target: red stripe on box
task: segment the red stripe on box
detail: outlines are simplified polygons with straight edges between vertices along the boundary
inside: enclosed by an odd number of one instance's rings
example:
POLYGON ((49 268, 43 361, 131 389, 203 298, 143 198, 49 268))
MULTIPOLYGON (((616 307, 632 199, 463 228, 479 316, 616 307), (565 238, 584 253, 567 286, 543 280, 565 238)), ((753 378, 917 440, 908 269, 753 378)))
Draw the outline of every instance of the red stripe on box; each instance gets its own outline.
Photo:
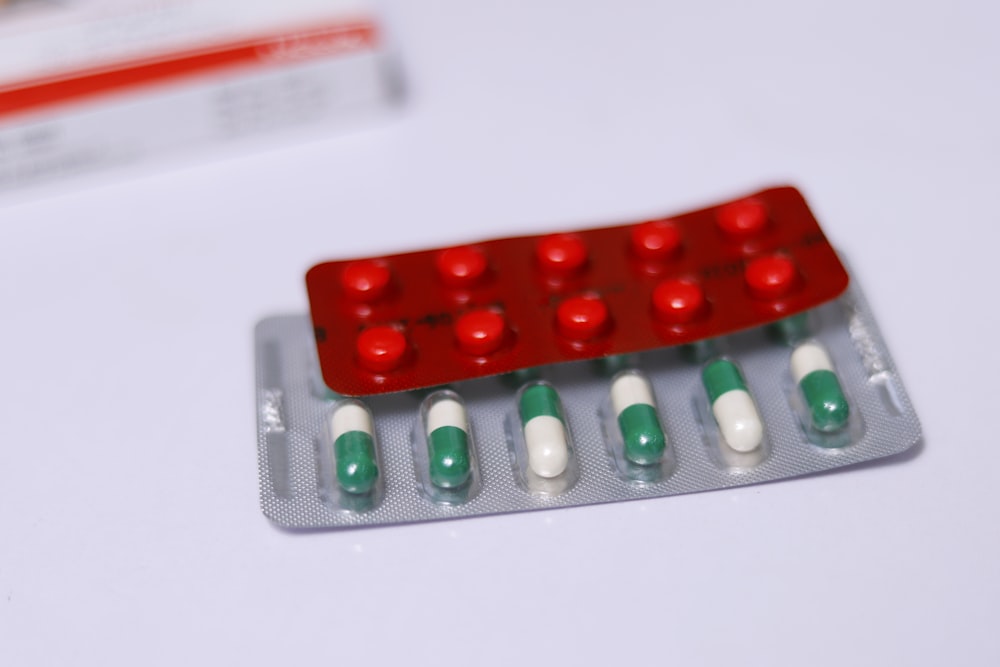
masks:
POLYGON ((0 118, 103 95, 243 66, 277 64, 305 61, 373 48, 377 40, 377 28, 371 21, 332 24, 298 31, 289 31, 201 48, 175 52, 153 58, 128 60, 102 67, 77 70, 54 76, 27 80, 0 87, 0 118))

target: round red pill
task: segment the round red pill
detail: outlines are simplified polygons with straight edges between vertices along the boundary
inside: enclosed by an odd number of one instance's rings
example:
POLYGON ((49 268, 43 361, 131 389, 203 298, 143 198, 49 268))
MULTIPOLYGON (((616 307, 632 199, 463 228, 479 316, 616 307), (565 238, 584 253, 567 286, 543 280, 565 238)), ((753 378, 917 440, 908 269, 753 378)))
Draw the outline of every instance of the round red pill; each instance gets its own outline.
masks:
POLYGON ((560 303, 556 312, 557 327, 562 334, 574 340, 588 340, 599 336, 605 332, 610 322, 610 312, 604 300, 598 296, 587 295, 568 298, 560 303))
POLYGON ((507 327, 503 315, 494 311, 485 309, 471 311, 463 314, 455 321, 454 332, 460 348, 468 354, 478 356, 488 355, 498 350, 504 344, 507 327))
POLYGON ((745 268, 745 279, 753 295, 765 299, 774 299, 783 296, 792 290, 797 284, 798 276, 795 266, 791 259, 781 255, 773 255, 754 259, 745 268))
POLYGON ((445 283, 457 286, 466 286, 475 284, 485 275, 488 265, 485 253, 478 248, 467 246, 445 249, 437 255, 436 266, 439 275, 445 283))
POLYGON ((764 231, 768 225, 768 213, 764 204, 758 200, 751 198, 723 205, 716 212, 716 220, 719 227, 726 235, 736 238, 743 238, 755 236, 764 231))
POLYGON ((707 304, 704 293, 699 283, 691 279, 683 278, 679 279, 667 279, 660 282, 654 289, 652 296, 653 314, 662 321, 674 324, 682 324, 690 322, 696 319, 705 312, 707 304))
POLYGON ((586 264, 588 256, 587 248, 582 238, 573 234, 555 234, 544 237, 539 241, 536 249, 539 262, 544 271, 567 273, 579 270, 586 264))
POLYGON ((632 228, 630 237, 633 252, 640 258, 648 260, 664 260, 676 255, 681 248, 681 236, 680 231, 675 224, 665 220, 657 220, 643 223, 632 228))
POLYGON ((359 260, 346 265, 341 276, 341 284, 346 294, 351 298, 362 301, 373 301, 382 297, 389 289, 391 278, 391 272, 386 262, 377 260, 359 260))
POLYGON ((405 335, 396 328, 389 326, 375 326, 366 329, 361 332, 356 341, 356 349, 361 365, 373 372, 382 373, 391 371, 399 367, 403 361, 407 350, 407 343, 405 335))

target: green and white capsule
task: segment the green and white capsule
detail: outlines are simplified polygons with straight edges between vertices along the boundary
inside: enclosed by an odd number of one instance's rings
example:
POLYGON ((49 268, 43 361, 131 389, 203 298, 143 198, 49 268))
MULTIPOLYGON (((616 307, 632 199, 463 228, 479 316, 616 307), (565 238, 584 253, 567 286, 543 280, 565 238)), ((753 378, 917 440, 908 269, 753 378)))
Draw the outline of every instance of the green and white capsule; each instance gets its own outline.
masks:
POLYGON ((539 477, 552 478, 559 476, 565 471, 569 462, 568 436, 559 397, 554 388, 546 383, 531 384, 522 391, 519 406, 519 412, 528 459, 527 464, 529 469, 539 477))
POLYGON ((622 437, 624 454, 629 461, 641 465, 651 465, 660 462, 666 447, 667 440, 658 418, 655 401, 651 385, 645 376, 635 371, 626 371, 616 376, 612 383, 610 394, 612 406, 617 418, 622 437))
POLYGON ((427 411, 425 420, 428 450, 429 474, 432 485, 442 488, 457 488, 462 486, 470 479, 471 469, 469 446, 469 430, 467 412, 462 403, 446 393, 433 399, 427 411))
POLYGON ((747 389, 744 379, 737 366, 727 359, 718 359, 707 364, 703 369, 702 378, 714 416, 726 444, 732 449, 738 452, 751 452, 760 447, 763 439, 763 425, 754 401, 747 389))
POLYGON ((375 486, 379 473, 375 452, 372 416, 368 409, 359 402, 352 400, 345 400, 336 407, 331 417, 330 432, 333 439, 336 478, 340 486, 349 493, 360 494, 368 493, 375 486))
POLYGON ((813 428, 821 432, 830 432, 839 430, 847 424, 849 417, 849 406, 826 349, 817 341, 808 341, 797 346, 792 353, 790 362, 793 379, 799 388, 806 403, 813 428))

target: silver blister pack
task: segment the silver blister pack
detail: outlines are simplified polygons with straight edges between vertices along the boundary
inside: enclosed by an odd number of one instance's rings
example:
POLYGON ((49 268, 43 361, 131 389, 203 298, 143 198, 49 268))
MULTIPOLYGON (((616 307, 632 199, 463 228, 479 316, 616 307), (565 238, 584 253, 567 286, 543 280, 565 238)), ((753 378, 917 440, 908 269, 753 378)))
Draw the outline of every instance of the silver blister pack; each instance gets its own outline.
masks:
POLYGON ((346 400, 331 394, 319 379, 312 328, 307 314, 273 317, 260 321, 255 330, 258 452, 261 505, 266 517, 285 528, 340 528, 394 524, 573 506, 676 495, 767 482, 838 468, 903 452, 921 440, 920 424, 864 298, 854 281, 843 296, 808 313, 799 324, 799 334, 770 326, 691 346, 662 349, 624 358, 566 363, 534 370, 538 377, 492 377, 457 383, 437 392, 412 392, 346 400), (667 447, 654 465, 635 465, 622 455, 622 440, 610 397, 613 378, 638 373, 648 380, 667 447), (730 359, 740 371, 764 426, 759 448, 743 453, 726 446, 703 380, 707 359, 730 359), (525 462, 524 416, 518 411, 521 392, 540 383, 559 396, 570 458, 563 473, 550 478, 533 474, 525 462), (850 407, 850 419, 833 435, 814 429, 790 364, 793 348, 804 340, 825 347, 850 407), (427 404, 442 397, 465 405, 469 442, 469 474, 458 488, 434 485, 428 467, 426 428, 427 404), (362 417, 370 416, 377 477, 361 494, 338 483, 331 425, 332 414, 345 405, 362 417))

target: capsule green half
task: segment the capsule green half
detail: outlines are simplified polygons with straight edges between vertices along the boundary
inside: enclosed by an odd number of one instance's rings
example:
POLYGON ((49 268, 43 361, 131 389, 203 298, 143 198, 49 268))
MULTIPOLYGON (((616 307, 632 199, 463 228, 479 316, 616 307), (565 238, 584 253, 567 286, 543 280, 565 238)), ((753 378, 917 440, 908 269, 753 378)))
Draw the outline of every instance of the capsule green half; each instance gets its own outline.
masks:
POLYGON ((525 424, 532 419, 539 416, 551 416, 563 421, 558 395, 552 387, 546 384, 536 384, 527 388, 522 392, 520 400, 520 415, 522 424, 525 424))
POLYGON ((829 370, 815 370, 804 377, 800 382, 800 387, 809 410, 813 426, 817 431, 826 432, 839 430, 845 426, 849 418, 849 406, 835 373, 829 370))
POLYGON ((710 404, 714 404, 720 396, 731 390, 747 390, 745 382, 738 368, 731 362, 725 359, 719 359, 706 365, 702 373, 703 384, 707 392, 710 404))
POLYGON ((647 465, 654 464, 660 461, 666 446, 666 440, 654 407, 647 404, 633 404, 621 412, 618 416, 618 422, 623 439, 625 457, 631 462, 641 465, 647 465))
POLYGON ((455 426, 440 426, 428 435, 429 461, 429 470, 431 482, 436 486, 444 488, 453 488, 460 487, 468 481, 471 469, 468 440, 468 436, 465 430, 455 426))
POLYGON ((378 469, 375 456, 374 444, 371 435, 362 431, 348 431, 339 436, 334 443, 334 451, 336 462, 336 476, 339 484, 346 492, 358 494, 368 493, 374 486, 378 476, 378 469))
POLYGON ((803 312, 774 322, 768 326, 768 332, 774 338, 789 345, 793 345, 800 341, 809 337, 810 333, 810 326, 808 317, 808 313, 803 312))

